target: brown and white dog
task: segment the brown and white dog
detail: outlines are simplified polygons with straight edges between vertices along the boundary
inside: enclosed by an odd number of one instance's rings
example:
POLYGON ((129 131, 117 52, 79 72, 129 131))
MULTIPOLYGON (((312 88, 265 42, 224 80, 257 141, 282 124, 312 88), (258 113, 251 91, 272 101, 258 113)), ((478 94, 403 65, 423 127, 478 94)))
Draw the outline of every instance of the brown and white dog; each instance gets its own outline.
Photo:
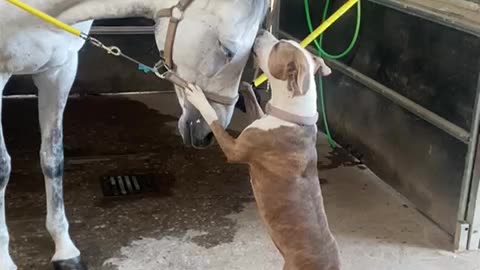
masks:
POLYGON ((315 124, 318 119, 316 103, 316 88, 314 75, 317 71, 326 76, 332 72, 321 59, 312 55, 293 41, 279 41, 267 32, 260 32, 254 46, 254 52, 260 67, 267 75, 272 87, 272 97, 267 106, 267 113, 264 115, 251 88, 243 92, 250 113, 254 111, 259 119, 255 121, 245 129, 237 139, 232 138, 218 122, 216 114, 199 88, 192 85, 186 91, 187 98, 200 112, 211 128, 218 142, 229 162, 250 164, 251 183, 260 214, 266 224, 269 234, 285 260, 284 270, 340 270, 340 260, 336 242, 329 228, 324 208, 317 168, 317 155, 316 148, 317 128, 315 124))

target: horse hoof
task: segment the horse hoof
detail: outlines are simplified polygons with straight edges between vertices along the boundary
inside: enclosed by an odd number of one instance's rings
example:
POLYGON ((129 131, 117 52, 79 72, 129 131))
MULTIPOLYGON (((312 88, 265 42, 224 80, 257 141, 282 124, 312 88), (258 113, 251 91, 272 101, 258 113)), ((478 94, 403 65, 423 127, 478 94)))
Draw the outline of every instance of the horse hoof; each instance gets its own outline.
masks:
POLYGON ((81 261, 80 256, 78 257, 66 260, 58 261, 54 261, 52 262, 54 270, 88 270, 87 266, 81 261))

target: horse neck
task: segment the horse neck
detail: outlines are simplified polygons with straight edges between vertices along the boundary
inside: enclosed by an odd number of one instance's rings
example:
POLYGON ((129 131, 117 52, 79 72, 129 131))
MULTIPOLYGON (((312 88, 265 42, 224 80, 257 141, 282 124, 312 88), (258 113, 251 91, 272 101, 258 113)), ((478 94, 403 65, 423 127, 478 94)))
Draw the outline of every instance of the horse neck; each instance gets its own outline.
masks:
POLYGON ((178 0, 39 0, 28 0, 32 5, 39 8, 53 16, 69 24, 72 24, 83 21, 99 19, 121 18, 130 17, 139 17, 154 18, 157 11, 161 9, 168 8, 172 6, 178 2, 178 0))

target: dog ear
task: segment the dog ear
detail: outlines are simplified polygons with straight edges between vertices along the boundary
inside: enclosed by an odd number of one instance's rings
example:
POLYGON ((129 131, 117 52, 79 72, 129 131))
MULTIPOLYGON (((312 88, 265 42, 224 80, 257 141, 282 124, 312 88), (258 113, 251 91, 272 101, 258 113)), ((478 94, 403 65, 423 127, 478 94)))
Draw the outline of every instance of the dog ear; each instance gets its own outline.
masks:
MULTIPOLYGON (((298 59, 295 59, 287 64, 287 72, 288 90, 292 93, 293 97, 305 95, 309 88, 309 83, 308 76, 306 76, 306 64, 302 61, 298 61, 298 59)), ((303 58, 303 55, 298 55, 303 58)))
POLYGON ((269 57, 268 64, 271 75, 278 80, 287 81, 287 89, 291 92, 293 97, 305 95, 309 88, 309 82, 307 74, 307 63, 304 55, 298 48, 287 42, 280 41, 273 47, 269 57))
POLYGON ((270 72, 273 77, 277 79, 282 81, 287 80, 287 72, 286 67, 287 63, 283 53, 282 54, 281 42, 277 42, 273 47, 270 53, 268 60, 268 67, 270 72))
POLYGON ((318 56, 312 55, 315 67, 314 68, 314 73, 317 73, 324 77, 330 75, 332 72, 330 68, 331 67, 328 67, 322 58, 318 56))

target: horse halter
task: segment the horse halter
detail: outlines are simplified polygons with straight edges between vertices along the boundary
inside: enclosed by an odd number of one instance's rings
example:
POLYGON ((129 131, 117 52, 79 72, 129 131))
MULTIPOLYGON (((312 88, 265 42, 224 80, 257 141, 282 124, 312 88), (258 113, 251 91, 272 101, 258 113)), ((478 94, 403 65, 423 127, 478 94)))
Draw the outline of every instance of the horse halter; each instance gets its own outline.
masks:
MULTIPOLYGON (((188 88, 188 82, 181 78, 176 72, 176 67, 173 61, 173 52, 176 34, 179 23, 183 19, 185 11, 194 0, 179 0, 178 3, 170 8, 159 10, 156 15, 156 17, 165 18, 170 18, 165 41, 165 45, 161 59, 154 67, 154 73, 161 78, 168 80, 174 84, 183 88, 188 88)), ((219 104, 229 106, 235 105, 239 97, 238 95, 232 98, 230 97, 220 95, 215 93, 204 91, 204 94, 209 101, 219 104)))

